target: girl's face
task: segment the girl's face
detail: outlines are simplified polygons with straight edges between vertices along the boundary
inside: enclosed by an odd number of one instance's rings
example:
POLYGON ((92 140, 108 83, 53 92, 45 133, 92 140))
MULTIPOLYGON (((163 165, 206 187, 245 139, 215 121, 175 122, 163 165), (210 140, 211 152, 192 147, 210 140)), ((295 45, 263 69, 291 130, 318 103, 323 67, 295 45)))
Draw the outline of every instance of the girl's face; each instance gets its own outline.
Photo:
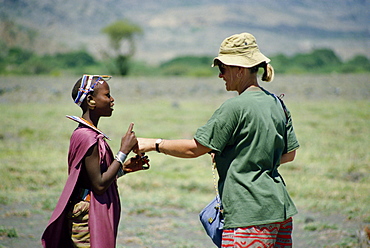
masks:
POLYGON ((110 89, 108 84, 105 80, 102 84, 98 83, 98 84, 95 88, 94 92, 93 97, 92 97, 95 102, 95 107, 94 112, 98 114, 100 116, 111 116, 112 114, 114 103, 114 99, 110 94, 110 89))

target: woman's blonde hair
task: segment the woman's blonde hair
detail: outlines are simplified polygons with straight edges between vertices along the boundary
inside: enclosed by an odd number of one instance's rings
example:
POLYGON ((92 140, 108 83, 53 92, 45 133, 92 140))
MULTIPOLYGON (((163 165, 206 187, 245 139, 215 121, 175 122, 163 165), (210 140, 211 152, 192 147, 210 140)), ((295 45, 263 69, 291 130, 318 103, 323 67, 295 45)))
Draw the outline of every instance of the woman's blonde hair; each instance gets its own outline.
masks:
POLYGON ((264 69, 264 73, 262 77, 262 81, 271 82, 273 81, 274 77, 274 69, 271 65, 267 63, 266 67, 264 69))
POLYGON ((253 73, 257 73, 259 68, 262 67, 264 70, 264 72, 261 79, 263 80, 261 81, 272 82, 274 78, 274 71, 273 67, 269 63, 263 62, 255 66, 250 68, 252 74, 253 73))

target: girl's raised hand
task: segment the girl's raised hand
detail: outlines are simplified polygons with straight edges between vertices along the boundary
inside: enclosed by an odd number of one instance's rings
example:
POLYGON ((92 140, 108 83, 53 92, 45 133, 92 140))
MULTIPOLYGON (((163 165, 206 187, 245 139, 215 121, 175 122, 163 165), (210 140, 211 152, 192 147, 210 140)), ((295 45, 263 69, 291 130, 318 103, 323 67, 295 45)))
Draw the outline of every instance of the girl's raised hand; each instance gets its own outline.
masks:
POLYGON ((137 146, 137 139, 135 135, 135 132, 133 131, 134 123, 130 123, 129 127, 125 135, 123 136, 121 140, 121 144, 120 151, 128 155, 130 152, 134 147, 135 146, 137 146))

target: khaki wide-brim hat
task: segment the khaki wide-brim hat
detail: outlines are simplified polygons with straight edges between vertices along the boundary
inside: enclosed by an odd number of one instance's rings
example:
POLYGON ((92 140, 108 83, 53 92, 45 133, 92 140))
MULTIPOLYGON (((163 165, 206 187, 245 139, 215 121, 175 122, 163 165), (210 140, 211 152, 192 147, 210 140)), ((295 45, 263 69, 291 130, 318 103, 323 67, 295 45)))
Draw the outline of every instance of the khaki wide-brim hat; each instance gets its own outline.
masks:
POLYGON ((246 33, 242 33, 233 35, 225 39, 221 44, 219 51, 219 55, 214 58, 213 62, 212 67, 219 65, 221 63, 232 66, 237 66, 249 68, 253 67, 263 62, 269 63, 271 60, 261 53, 256 42, 255 38, 252 34, 246 33))

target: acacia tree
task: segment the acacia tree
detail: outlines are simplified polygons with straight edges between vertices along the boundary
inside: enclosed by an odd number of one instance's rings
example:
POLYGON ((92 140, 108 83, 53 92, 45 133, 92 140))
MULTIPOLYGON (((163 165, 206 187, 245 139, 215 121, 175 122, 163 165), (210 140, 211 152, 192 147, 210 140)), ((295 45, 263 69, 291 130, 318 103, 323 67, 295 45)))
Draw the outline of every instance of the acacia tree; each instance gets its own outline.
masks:
POLYGON ((103 28, 102 31, 104 34, 108 35, 110 43, 111 48, 113 49, 114 55, 113 55, 117 70, 120 75, 127 75, 129 68, 129 59, 134 55, 136 47, 134 41, 134 36, 138 34, 142 34, 142 30, 140 26, 134 24, 127 20, 119 20, 103 28))

